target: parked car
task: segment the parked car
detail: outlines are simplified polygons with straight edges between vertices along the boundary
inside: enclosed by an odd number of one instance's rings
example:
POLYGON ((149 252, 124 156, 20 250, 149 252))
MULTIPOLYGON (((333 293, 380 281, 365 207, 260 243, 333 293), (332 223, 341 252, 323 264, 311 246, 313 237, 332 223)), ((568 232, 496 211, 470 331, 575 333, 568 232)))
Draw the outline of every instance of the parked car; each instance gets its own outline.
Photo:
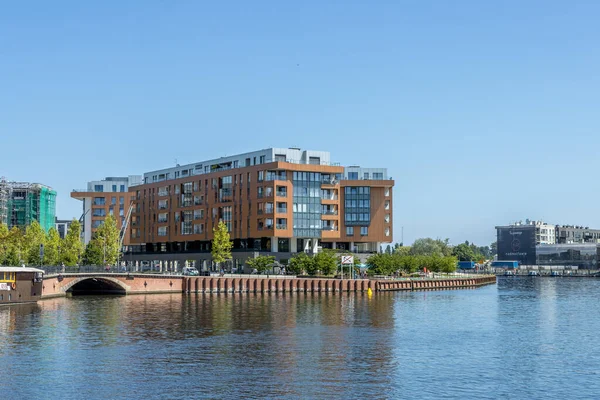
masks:
POLYGON ((196 268, 192 267, 184 267, 182 273, 185 276, 199 276, 199 272, 196 268))

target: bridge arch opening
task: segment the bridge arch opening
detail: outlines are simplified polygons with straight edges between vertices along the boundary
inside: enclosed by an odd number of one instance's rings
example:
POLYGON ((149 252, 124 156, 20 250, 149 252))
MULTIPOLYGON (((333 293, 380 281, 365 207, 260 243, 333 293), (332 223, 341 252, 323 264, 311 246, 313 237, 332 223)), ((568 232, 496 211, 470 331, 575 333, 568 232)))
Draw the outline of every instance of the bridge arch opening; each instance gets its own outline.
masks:
POLYGON ((91 295, 126 295, 126 289, 118 283, 111 280, 97 277, 91 277, 89 278, 83 279, 73 284, 67 291, 65 292, 74 296, 91 295))

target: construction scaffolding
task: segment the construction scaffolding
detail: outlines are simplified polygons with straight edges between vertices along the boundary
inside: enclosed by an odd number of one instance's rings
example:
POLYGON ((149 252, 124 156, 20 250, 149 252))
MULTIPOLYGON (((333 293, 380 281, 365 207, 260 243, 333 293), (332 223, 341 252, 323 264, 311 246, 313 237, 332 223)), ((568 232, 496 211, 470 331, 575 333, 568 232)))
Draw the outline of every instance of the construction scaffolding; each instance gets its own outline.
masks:
POLYGON ((56 192, 47 186, 35 183, 17 182, 7 182, 3 177, 0 181, 0 222, 6 223, 10 230, 13 226, 24 228, 31 224, 34 220, 38 221, 43 230, 46 232, 55 225, 56 205, 56 192))
POLYGON ((8 212, 8 200, 9 192, 7 183, 5 177, 0 177, 0 224, 7 224, 8 212))

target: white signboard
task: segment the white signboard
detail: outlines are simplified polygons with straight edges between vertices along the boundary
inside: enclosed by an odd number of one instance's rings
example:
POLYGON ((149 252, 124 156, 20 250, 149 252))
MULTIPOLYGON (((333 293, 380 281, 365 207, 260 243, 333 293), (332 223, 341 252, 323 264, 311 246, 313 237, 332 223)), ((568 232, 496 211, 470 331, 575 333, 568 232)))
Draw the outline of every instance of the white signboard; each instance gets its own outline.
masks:
POLYGON ((354 263, 354 257, 352 256, 341 256, 341 264, 344 265, 353 265, 354 263))
POLYGON ((7 291, 11 290, 10 284, 8 283, 0 283, 0 291, 7 291))

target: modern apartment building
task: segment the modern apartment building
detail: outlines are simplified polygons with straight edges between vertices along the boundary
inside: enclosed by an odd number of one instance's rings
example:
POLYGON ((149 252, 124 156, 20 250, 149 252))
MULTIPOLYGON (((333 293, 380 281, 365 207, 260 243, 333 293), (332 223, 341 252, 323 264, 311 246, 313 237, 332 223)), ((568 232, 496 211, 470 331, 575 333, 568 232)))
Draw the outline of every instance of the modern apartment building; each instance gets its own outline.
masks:
MULTIPOLYGON (((142 182, 142 177, 138 175, 134 175, 127 177, 108 177, 103 180, 88 182, 86 189, 77 189, 72 191, 71 197, 83 201, 83 207, 81 221, 82 237, 86 245, 90 241, 94 232, 104 221, 108 215, 113 215, 117 221, 117 225, 120 229, 125 222, 129 210, 132 205, 132 201, 133 193, 128 190, 132 187, 138 185, 142 182)), ((125 235, 123 243, 128 245, 129 235, 125 235)))
POLYGON ((56 210, 56 192, 49 187, 38 183, 18 182, 9 182, 2 178, 0 180, 0 223, 6 223, 10 229, 14 227, 24 228, 31 224, 35 219, 46 233, 54 225, 56 210))
POLYGON ((134 207, 131 219, 127 252, 124 259, 131 261, 197 261, 203 269, 208 269, 213 228, 222 220, 227 225, 234 245, 233 256, 235 266, 239 265, 256 252, 266 252, 274 255, 280 260, 288 259, 292 254, 303 251, 315 253, 323 247, 358 252, 377 252, 381 244, 391 242, 393 238, 392 224, 393 180, 388 178, 386 169, 346 168, 331 162, 329 152, 303 150, 296 148, 271 148, 262 150, 144 173, 143 184, 130 188, 134 207))

